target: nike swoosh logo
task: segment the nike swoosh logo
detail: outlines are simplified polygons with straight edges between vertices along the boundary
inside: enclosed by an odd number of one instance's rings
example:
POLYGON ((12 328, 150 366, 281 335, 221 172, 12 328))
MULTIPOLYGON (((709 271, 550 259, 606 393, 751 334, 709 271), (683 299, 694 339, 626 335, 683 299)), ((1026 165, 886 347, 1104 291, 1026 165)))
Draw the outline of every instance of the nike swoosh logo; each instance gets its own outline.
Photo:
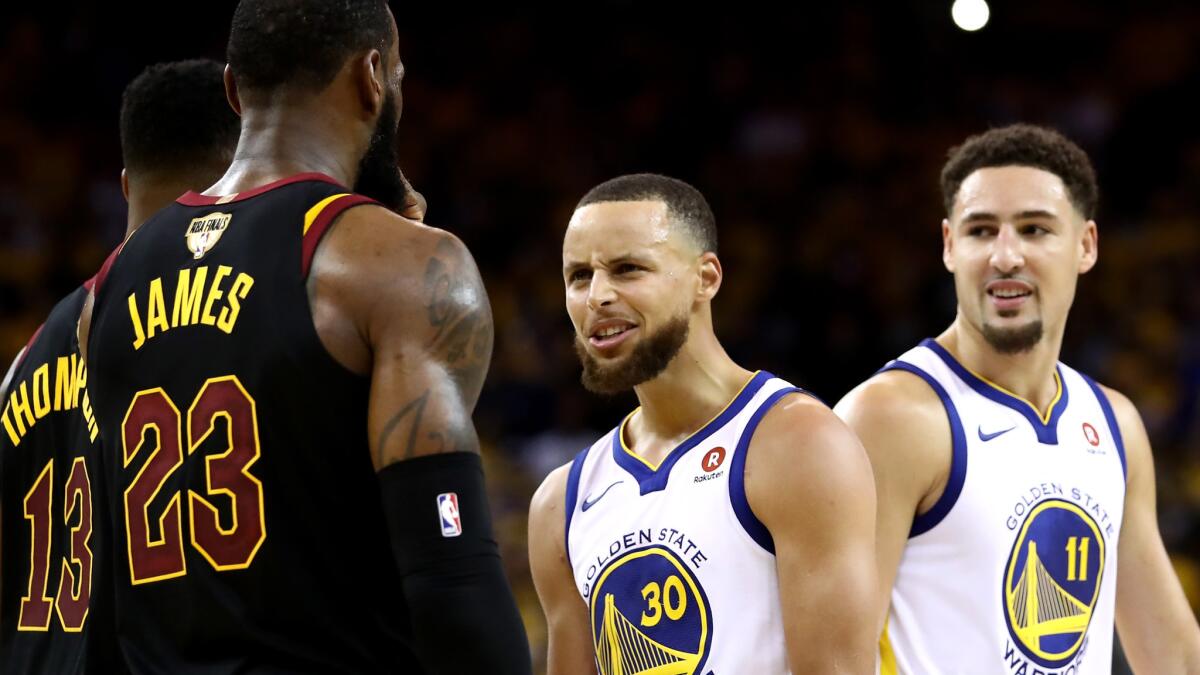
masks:
POLYGON ((582 507, 582 511, 587 511, 605 496, 609 490, 613 487, 623 482, 624 481, 618 480, 610 485, 594 499, 585 498, 582 507))
POLYGON ((987 442, 995 438, 1016 428, 1015 426, 992 433, 986 433, 982 431, 982 427, 981 426, 977 428, 978 435, 981 441, 987 442))

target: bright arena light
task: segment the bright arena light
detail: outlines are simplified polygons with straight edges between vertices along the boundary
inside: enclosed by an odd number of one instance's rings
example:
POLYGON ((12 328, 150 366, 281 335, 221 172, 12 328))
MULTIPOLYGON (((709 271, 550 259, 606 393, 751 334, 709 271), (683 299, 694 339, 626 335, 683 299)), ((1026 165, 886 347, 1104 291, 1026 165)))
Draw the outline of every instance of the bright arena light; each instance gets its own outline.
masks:
POLYGON ((990 10, 986 0, 955 0, 950 11, 954 22, 961 30, 972 32, 983 28, 988 22, 990 15, 990 10))

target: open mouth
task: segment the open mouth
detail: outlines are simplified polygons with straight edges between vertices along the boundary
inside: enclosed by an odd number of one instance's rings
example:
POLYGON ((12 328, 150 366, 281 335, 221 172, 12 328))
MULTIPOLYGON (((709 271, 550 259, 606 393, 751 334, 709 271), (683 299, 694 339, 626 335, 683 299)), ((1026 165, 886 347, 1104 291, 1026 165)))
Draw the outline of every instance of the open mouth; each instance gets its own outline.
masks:
POLYGON ((986 289, 987 294, 996 308, 1001 311, 1014 310, 1022 306, 1034 293, 1032 286, 1025 282, 1013 280, 1002 280, 989 283, 986 289))
POLYGON ((628 338, 638 328, 636 324, 622 320, 603 320, 594 326, 589 337, 590 344, 598 350, 608 350, 614 348, 628 338))

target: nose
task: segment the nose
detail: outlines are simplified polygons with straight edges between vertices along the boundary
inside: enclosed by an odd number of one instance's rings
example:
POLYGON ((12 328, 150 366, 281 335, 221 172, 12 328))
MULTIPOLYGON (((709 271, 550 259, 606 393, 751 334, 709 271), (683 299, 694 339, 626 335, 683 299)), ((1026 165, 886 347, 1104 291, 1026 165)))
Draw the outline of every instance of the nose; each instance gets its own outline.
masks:
POLYGON ((990 260, 991 267, 1002 273, 1012 273, 1024 266, 1023 247, 1023 240, 1016 231, 1015 227, 1010 224, 1003 224, 1000 229, 993 243, 990 260))
POLYGON ((612 304, 615 300, 615 291, 610 278, 604 270, 596 270, 593 274, 589 287, 587 303, 588 307, 593 310, 612 304))

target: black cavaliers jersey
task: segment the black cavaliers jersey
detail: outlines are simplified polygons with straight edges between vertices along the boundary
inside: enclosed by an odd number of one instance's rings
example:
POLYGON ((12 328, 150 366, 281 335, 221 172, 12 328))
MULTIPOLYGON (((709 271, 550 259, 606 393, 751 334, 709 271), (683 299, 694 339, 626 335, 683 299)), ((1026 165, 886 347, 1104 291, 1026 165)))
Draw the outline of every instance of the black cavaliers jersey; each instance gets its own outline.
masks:
POLYGON ((105 518, 103 475, 95 420, 85 388, 87 374, 77 348, 76 325, 90 283, 60 301, 30 342, 14 370, 0 420, 0 453, 2 577, 0 589, 0 664, 7 673, 106 673, 119 670, 112 628, 110 529, 105 518))
POLYGON ((98 275, 88 349, 89 384, 109 468, 116 551, 117 633, 126 659, 134 672, 285 672, 342 673, 410 672, 407 616, 367 441, 368 378, 348 372, 327 353, 315 330, 306 289, 308 269, 320 237, 345 209, 369 202, 320 174, 304 174, 222 199, 188 193, 144 223, 98 275))

